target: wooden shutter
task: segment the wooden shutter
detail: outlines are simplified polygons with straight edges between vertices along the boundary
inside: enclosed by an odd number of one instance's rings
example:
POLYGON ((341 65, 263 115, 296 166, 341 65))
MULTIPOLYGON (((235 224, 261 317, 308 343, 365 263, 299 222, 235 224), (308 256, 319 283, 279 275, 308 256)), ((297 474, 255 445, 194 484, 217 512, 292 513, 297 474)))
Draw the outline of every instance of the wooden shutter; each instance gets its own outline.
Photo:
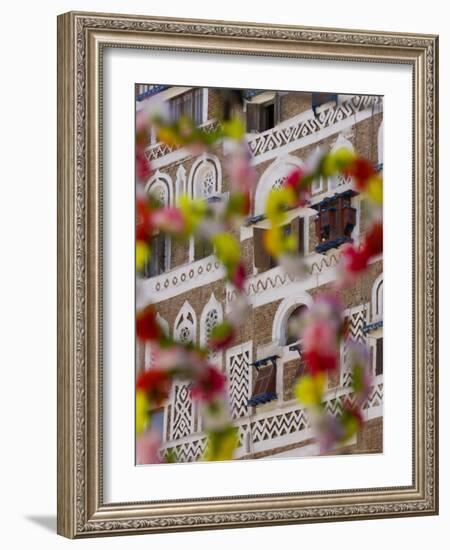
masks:
POLYGON ((254 227, 253 231, 254 255, 254 265, 258 270, 263 271, 270 269, 271 265, 271 257, 267 252, 264 247, 264 235, 265 229, 259 228, 254 227))
POLYGON ((248 103, 247 102, 246 111, 247 132, 260 132, 260 104, 248 103))
POLYGON ((297 250, 299 254, 304 255, 304 218, 296 217, 291 222, 291 229, 292 233, 298 240, 298 246, 297 250))

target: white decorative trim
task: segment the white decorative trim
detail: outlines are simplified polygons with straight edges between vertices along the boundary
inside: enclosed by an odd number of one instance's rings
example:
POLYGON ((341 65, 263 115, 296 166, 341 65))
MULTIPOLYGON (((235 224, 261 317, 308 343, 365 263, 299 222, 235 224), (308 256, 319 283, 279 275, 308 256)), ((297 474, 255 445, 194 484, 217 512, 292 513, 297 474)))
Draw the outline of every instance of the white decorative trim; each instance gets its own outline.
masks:
POLYGON ((189 302, 186 300, 180 310, 174 322, 173 333, 174 339, 184 341, 191 341, 196 344, 197 336, 197 317, 195 311, 189 302), (188 331, 190 334, 190 340, 182 340, 187 338, 188 331))
POLYGON ((256 188, 254 205, 254 215, 262 214, 265 210, 266 202, 268 193, 274 188, 278 180, 281 180, 290 174, 293 169, 298 167, 301 168, 304 164, 302 160, 295 156, 289 155, 274 161, 263 173, 260 178, 256 188))
POLYGON ((304 291, 300 292, 296 292, 295 295, 291 295, 287 297, 280 303, 273 319, 272 332, 272 341, 281 346, 285 346, 285 338, 286 326, 289 316, 295 308, 303 304, 309 308, 313 305, 313 299, 310 294, 304 291))
POLYGON ((201 170, 208 167, 208 164, 212 165, 215 175, 214 190, 209 195, 221 194, 222 186, 222 170, 220 161, 218 157, 211 154, 203 153, 193 163, 189 173, 187 188, 189 196, 193 198, 206 198, 208 195, 200 194, 196 191, 197 178, 199 177, 201 170))
POLYGON ((371 322, 379 321, 383 319, 383 302, 384 298, 383 293, 383 273, 381 273, 375 280, 372 287, 371 296, 371 322), (381 285, 381 299, 380 301, 379 290, 381 285))
POLYGON ((174 204, 174 200, 173 183, 171 177, 167 174, 157 170, 148 181, 145 187, 145 191, 148 195, 151 192, 153 187, 162 186, 165 191, 166 195, 164 202, 164 206, 171 206, 174 204))

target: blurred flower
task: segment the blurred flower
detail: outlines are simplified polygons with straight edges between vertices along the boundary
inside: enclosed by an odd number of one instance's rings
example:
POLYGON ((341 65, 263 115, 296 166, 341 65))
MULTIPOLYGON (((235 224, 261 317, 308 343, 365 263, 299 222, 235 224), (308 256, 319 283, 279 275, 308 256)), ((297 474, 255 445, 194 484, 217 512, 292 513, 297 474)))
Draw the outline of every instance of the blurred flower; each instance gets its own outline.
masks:
POLYGON ((159 454, 159 451, 161 444, 160 436, 157 432, 150 429, 138 436, 136 440, 136 463, 139 465, 160 463, 161 461, 159 454))
POLYGON ((238 431, 236 427, 228 426, 222 430, 210 431, 208 435, 207 451, 206 449, 205 459, 209 461, 220 461, 229 460, 233 458, 234 451, 237 447, 238 443, 238 431))
POLYGON ((370 358, 367 346, 359 342, 348 340, 346 344, 347 348, 347 361, 352 377, 352 385, 355 395, 357 403, 361 405, 368 397, 373 386, 373 377, 370 371, 370 358))
POLYGON ((137 150, 136 155, 136 177, 139 182, 146 182, 151 176, 152 172, 150 163, 142 151, 137 150))
POLYGON ((294 391, 296 399, 301 403, 309 407, 312 406, 319 407, 322 401, 326 383, 326 377, 322 372, 315 375, 308 374, 301 376, 296 384, 294 391))
POLYGON ((230 277, 238 264, 240 259, 240 246, 236 238, 232 235, 228 233, 223 232, 215 235, 212 239, 213 244, 215 248, 215 253, 218 258, 223 264, 230 277))
POLYGON ((302 333, 302 355, 310 373, 314 374, 321 372, 334 370, 337 366, 339 349, 335 323, 326 318, 313 318, 307 322, 302 333))
POLYGON ((136 323, 136 335, 139 340, 144 341, 148 341, 155 340, 162 334, 158 323, 156 319, 156 312, 153 306, 148 306, 137 314, 136 323))
POLYGON ((137 390, 143 392, 151 405, 159 405, 167 399, 171 388, 171 378, 168 370, 155 368, 151 368, 140 372, 137 378, 136 385, 137 390))
POLYGON ((240 291, 244 291, 244 284, 246 280, 246 275, 245 268, 242 262, 239 262, 235 267, 230 274, 230 282, 240 291))
POLYGON ((137 389, 135 399, 135 406, 136 410, 135 414, 136 428, 136 434, 140 434, 148 427, 149 421, 149 402, 145 392, 141 390, 137 389))
POLYGON ((222 393, 225 387, 226 377, 216 368, 209 365, 203 370, 191 386, 190 391, 192 398, 203 401, 209 401, 218 394, 222 393))
POLYGON ((172 234, 181 233, 185 231, 186 227, 186 221, 182 211, 178 208, 174 207, 164 207, 154 211, 152 215, 152 219, 154 226, 165 232, 172 234))
POLYGON ((230 322, 226 320, 218 324, 212 329, 208 344, 210 348, 214 351, 222 350, 229 346, 234 339, 235 335, 235 331, 233 326, 230 322))
POLYGON ((344 174, 353 178, 355 185, 358 190, 364 190, 369 179, 376 174, 375 168, 373 164, 369 161, 361 157, 355 157, 351 163, 346 166, 342 166, 341 169, 344 174))
POLYGON ((150 259, 151 255, 151 251, 149 245, 145 242, 141 240, 136 240, 136 270, 139 272, 143 270, 143 269, 150 259))

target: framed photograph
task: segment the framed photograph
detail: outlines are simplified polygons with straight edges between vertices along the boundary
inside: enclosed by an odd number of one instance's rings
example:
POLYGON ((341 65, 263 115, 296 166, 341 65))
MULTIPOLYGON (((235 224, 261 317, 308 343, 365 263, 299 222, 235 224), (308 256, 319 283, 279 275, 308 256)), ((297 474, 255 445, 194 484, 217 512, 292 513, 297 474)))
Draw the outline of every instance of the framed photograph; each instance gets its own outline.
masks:
POLYGON ((438 37, 425 35, 70 12, 58 17, 58 533, 71 538, 95 536, 438 514, 437 199, 438 37))

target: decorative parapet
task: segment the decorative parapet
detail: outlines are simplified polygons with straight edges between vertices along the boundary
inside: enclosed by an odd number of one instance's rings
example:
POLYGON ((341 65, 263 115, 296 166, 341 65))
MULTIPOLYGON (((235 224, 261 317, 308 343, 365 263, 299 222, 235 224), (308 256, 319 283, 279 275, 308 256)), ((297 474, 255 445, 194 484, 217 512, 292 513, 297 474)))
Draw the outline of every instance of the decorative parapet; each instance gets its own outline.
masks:
POLYGON ((311 111, 307 111, 296 117, 282 123, 271 129, 256 135, 248 140, 250 149, 254 157, 292 143, 300 139, 305 138, 337 123, 353 117, 357 113, 376 106, 382 107, 382 97, 372 96, 354 95, 336 105, 331 105, 316 116, 311 111))
MULTIPOLYGON (((311 136, 319 131, 350 119, 359 113, 375 107, 374 113, 382 109, 382 98, 377 96, 354 95, 335 105, 331 105, 315 116, 311 109, 285 121, 273 128, 264 132, 247 136, 249 147, 254 158, 284 146, 290 145, 300 140, 311 136)), ((159 142, 151 145, 146 150, 146 155, 149 161, 156 161, 176 151, 178 147, 159 142)), ((218 120, 210 120, 201 127, 209 132, 215 130, 219 125, 218 120)))
MULTIPOLYGON (((299 444, 315 436, 306 407, 295 403, 286 407, 260 413, 236 420, 233 424, 238 427, 239 447, 236 453, 236 458, 243 458, 247 455, 279 448, 286 445, 299 444)), ((189 462, 200 460, 206 448, 206 438, 204 433, 197 433, 181 439, 167 442, 163 448, 163 453, 169 450, 174 452, 177 457, 178 461, 189 462)), ((373 387, 363 407, 364 420, 368 420, 383 416, 383 375, 379 375, 375 378, 373 387)), ((325 401, 325 410, 331 415, 336 416, 342 409, 344 402, 354 403, 354 394, 351 387, 341 387, 327 391, 325 401)))
POLYGON ((223 278, 225 274, 224 270, 220 262, 214 255, 211 255, 195 262, 183 265, 166 273, 147 279, 137 279, 137 301, 140 301, 139 306, 144 306, 150 303, 157 303, 168 299, 201 286, 214 282, 223 278))

